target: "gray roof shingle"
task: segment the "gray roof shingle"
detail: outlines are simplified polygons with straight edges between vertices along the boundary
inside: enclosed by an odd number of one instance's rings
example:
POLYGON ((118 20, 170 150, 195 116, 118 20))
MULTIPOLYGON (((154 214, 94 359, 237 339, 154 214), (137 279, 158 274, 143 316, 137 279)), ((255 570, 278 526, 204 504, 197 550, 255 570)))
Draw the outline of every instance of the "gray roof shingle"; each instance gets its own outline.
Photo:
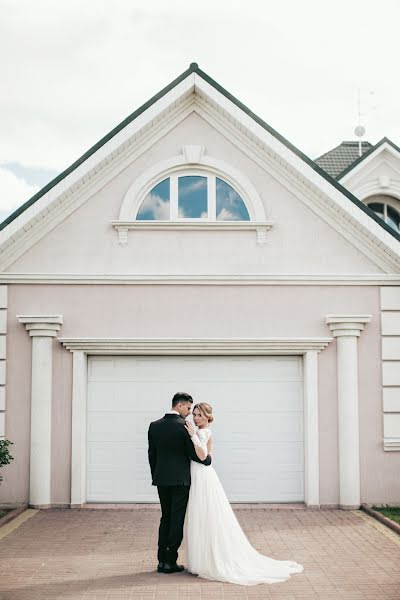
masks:
MULTIPOLYGON (((347 169, 355 162, 359 159, 359 141, 343 141, 340 145, 336 147, 315 159, 315 161, 323 170, 336 179, 343 171, 347 169)), ((361 142, 362 154, 364 154, 374 146, 366 141, 361 142)))

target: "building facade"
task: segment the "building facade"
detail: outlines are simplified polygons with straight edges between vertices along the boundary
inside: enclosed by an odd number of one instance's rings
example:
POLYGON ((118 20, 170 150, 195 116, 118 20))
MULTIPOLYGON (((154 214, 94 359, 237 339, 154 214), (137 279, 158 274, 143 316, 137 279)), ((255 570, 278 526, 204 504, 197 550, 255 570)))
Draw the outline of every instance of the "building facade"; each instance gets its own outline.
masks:
POLYGON ((79 507, 94 503, 157 502, 147 463, 147 427, 168 409, 173 393, 184 390, 214 406, 214 464, 232 502, 304 502, 307 506, 357 507, 362 503, 398 503, 400 495, 400 237, 384 208, 382 220, 364 199, 392 206, 382 195, 397 198, 400 162, 390 142, 370 152, 339 180, 308 158, 194 65, 132 115, 3 223, 0 235, 1 367, 1 424, 3 437, 12 440, 13 463, 3 469, 0 504, 79 507))

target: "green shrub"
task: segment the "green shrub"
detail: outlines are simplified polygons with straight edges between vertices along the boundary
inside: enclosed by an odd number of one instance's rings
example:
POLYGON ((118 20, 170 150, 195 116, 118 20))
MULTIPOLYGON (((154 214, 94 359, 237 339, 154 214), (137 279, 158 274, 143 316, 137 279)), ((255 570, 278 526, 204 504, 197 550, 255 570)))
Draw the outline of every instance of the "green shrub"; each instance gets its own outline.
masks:
MULTIPOLYGON (((10 464, 13 459, 9 451, 9 446, 13 444, 14 443, 9 440, 3 439, 5 440, 0 440, 0 468, 4 466, 5 465, 10 464)), ((0 484, 3 478, 0 474, 0 484)))

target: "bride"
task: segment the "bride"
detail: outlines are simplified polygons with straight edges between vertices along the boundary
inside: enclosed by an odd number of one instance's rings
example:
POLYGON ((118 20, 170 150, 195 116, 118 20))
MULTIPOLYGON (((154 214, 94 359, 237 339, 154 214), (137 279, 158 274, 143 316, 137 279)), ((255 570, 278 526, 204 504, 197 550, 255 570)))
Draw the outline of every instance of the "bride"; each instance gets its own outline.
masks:
MULTIPOLYGON (((303 568, 300 564, 290 561, 279 561, 260 554, 250 544, 239 524, 227 498, 218 476, 212 466, 206 467, 202 464, 191 461, 191 485, 184 526, 184 543, 187 567, 190 572, 206 579, 245 585, 283 582, 293 574, 302 572, 303 568)), ((211 451, 212 443, 211 432, 208 426, 213 420, 212 407, 208 404, 203 402, 195 405, 193 411, 193 421, 198 428, 197 433, 192 423, 186 420, 185 425, 194 445, 198 457, 203 460, 211 451)))

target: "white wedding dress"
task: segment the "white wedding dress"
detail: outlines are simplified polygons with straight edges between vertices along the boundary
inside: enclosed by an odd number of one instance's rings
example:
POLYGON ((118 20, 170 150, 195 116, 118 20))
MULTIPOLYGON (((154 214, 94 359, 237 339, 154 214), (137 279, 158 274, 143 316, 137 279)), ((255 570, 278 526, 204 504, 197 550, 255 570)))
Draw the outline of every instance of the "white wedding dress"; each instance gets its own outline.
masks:
MULTIPOLYGON (((279 561, 260 554, 252 547, 240 526, 232 509, 214 467, 191 461, 191 485, 184 526, 184 546, 188 571, 206 579, 242 585, 255 585, 263 583, 276 583, 285 581, 293 574, 303 572, 303 567, 294 561, 279 561)), ((208 440, 211 435, 210 429, 203 429, 196 432, 201 444, 206 449, 208 440)))

